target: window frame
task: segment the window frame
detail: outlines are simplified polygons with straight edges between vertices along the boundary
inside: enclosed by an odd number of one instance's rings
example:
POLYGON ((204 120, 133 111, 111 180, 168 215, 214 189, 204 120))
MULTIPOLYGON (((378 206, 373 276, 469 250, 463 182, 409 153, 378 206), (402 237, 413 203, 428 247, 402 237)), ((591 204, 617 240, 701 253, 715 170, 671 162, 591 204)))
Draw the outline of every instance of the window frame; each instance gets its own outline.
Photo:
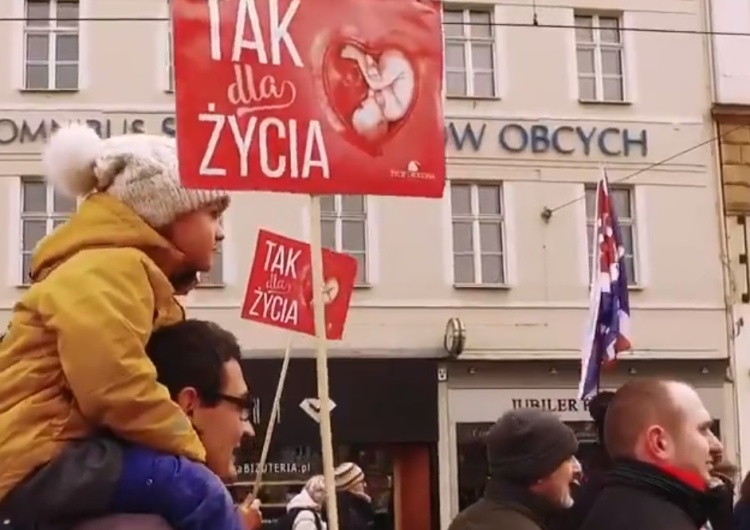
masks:
MULTIPOLYGON (((34 175, 21 175, 19 181, 18 254, 18 286, 27 287, 31 284, 30 278, 24 274, 24 260, 26 256, 32 256, 39 241, 35 243, 34 248, 26 249, 26 243, 24 235, 24 228, 27 221, 36 222, 45 221, 45 237, 49 235, 57 226, 58 221, 66 222, 75 212, 55 212, 55 188, 42 177, 34 175), (24 208, 26 189, 26 185, 32 183, 45 185, 46 198, 44 212, 27 212, 24 208)), ((76 208, 81 201, 76 200, 76 208)))
MULTIPOLYGON (((629 227, 632 243, 632 247, 631 251, 633 267, 633 277, 628 276, 628 289, 638 289, 642 286, 639 245, 638 236, 638 216, 635 186, 610 184, 609 189, 610 195, 619 191, 627 191, 631 215, 626 217, 621 214, 621 212, 616 212, 618 225, 622 233, 623 227, 629 227)), ((594 211, 594 217, 589 217, 586 207, 584 205, 586 224, 586 250, 588 279, 589 287, 591 284, 592 246, 588 236, 590 228, 596 229, 596 214, 594 211)), ((585 198, 585 202, 588 203, 588 197, 589 193, 596 194, 597 184, 587 184, 584 186, 585 198)))
POLYGON ((624 104, 629 102, 629 97, 626 79, 626 55, 625 36, 623 30, 623 22, 624 18, 622 13, 603 13, 581 12, 575 11, 574 16, 574 41, 576 57, 576 85, 578 89, 578 102, 587 103, 616 104, 624 104), (622 99, 605 99, 604 80, 617 78, 611 74, 603 74, 602 49, 618 50, 620 59, 620 70, 619 77, 622 95, 622 99), (618 43, 605 42, 601 41, 601 19, 612 19, 617 23, 618 43), (581 73, 580 65, 577 56, 579 50, 593 51, 594 60, 594 73, 581 73), (577 33, 579 18, 591 18, 592 42, 579 41, 577 33), (583 97, 581 90, 581 78, 594 79, 595 93, 594 98, 583 97))
POLYGON ((225 288, 227 285, 225 275, 223 241, 217 245, 217 246, 214 252, 214 265, 209 273, 201 273, 199 277, 199 281, 195 288, 207 288, 212 289, 225 288), (218 271, 220 275, 219 281, 213 281, 212 275, 215 269, 218 271))
POLYGON ((363 223, 364 241, 364 269, 361 273, 362 279, 359 278, 360 275, 359 270, 355 282, 354 287, 360 289, 364 289, 372 287, 371 269, 370 262, 372 249, 371 248, 371 239, 369 231, 369 226, 370 220, 368 199, 368 195, 361 195, 363 206, 362 212, 356 212, 344 211, 342 206, 343 200, 343 194, 328 195, 333 198, 334 209, 333 211, 323 208, 321 203, 321 230, 324 222, 334 222, 334 240, 336 253, 337 252, 355 256, 344 248, 343 233, 343 221, 354 221, 363 223))
POLYGON ((474 6, 469 7, 463 6, 443 8, 443 21, 447 12, 461 12, 462 22, 461 26, 462 36, 450 36, 443 32, 443 45, 446 49, 449 42, 461 44, 463 48, 464 64, 463 74, 465 79, 466 92, 462 94, 454 94, 449 91, 447 81, 449 69, 454 73, 460 73, 460 70, 451 70, 445 60, 444 71, 445 98, 486 99, 499 99, 498 72, 497 36, 494 13, 493 9, 478 8, 474 6), (492 66, 491 70, 483 69, 478 70, 474 67, 472 54, 472 43, 489 44, 492 58, 492 66), (480 13, 490 15, 490 37, 473 36, 471 32, 472 25, 471 20, 472 13, 480 13), (476 95, 474 73, 491 74, 493 89, 491 95, 476 95))
MULTIPOLYGON (((209 273, 201 273, 199 276, 199 281, 195 288, 218 289, 227 287, 225 263, 225 239, 218 243, 214 251, 214 265, 209 273), (219 272, 220 278, 216 281, 212 281, 211 275, 215 270, 219 272)), ((225 222, 223 218, 220 222, 223 228, 225 222)))
POLYGON ((82 6, 80 0, 23 0, 24 20, 22 27, 22 91, 35 92, 80 92, 82 80, 81 31, 80 15, 82 6), (77 39, 77 60, 57 60, 58 37, 62 35, 75 35, 77 39), (33 35, 42 35, 48 38, 46 60, 29 60, 29 37, 33 35), (42 3, 49 6, 49 20, 38 26, 30 25, 30 20, 27 15, 29 4, 42 3), (58 20, 59 4, 77 4, 79 20, 72 26, 60 25, 58 20), (57 67, 76 65, 77 72, 75 88, 57 86, 57 67), (29 87, 28 66, 47 66, 47 87, 29 87))
MULTIPOLYGON (((507 221, 507 209, 505 203, 505 189, 503 181, 489 181, 485 182, 467 181, 452 181, 448 191, 451 195, 450 221, 451 259, 453 274, 452 280, 454 288, 506 288, 510 287, 508 278, 507 221), (474 271, 474 282, 456 282, 456 275, 455 260, 456 254, 454 236, 454 226, 455 222, 464 223, 471 222, 472 228, 472 252, 474 271), (500 252, 482 251, 480 226, 483 221, 499 222, 500 226, 500 252), (496 187, 499 195, 500 214, 480 214, 479 209, 479 187, 496 187), (502 281, 498 283, 492 282, 484 282, 481 259, 483 255, 500 256, 502 265, 502 281), (452 198, 452 186, 470 187, 470 214, 455 214, 452 198)), ((469 252, 461 252, 457 255, 469 255, 469 252)))
POLYGON ((167 17, 168 19, 166 23, 166 75, 167 77, 164 92, 168 94, 172 94, 175 92, 174 71, 174 61, 173 30, 171 16, 171 0, 167 0, 167 17))

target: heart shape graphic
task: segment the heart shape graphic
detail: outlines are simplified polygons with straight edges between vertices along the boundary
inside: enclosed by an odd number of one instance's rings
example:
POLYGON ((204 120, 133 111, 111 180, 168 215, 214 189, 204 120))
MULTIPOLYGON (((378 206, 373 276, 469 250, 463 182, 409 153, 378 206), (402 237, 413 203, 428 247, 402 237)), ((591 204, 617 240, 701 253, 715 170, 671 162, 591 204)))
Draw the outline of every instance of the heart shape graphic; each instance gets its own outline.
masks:
POLYGON ((321 78, 325 101, 330 111, 328 117, 336 121, 334 125, 349 142, 373 156, 381 155, 384 144, 393 139, 409 118, 415 106, 418 92, 418 74, 409 58, 393 43, 383 42, 376 44, 369 44, 362 40, 351 36, 338 35, 330 38, 323 54, 321 68, 321 78))

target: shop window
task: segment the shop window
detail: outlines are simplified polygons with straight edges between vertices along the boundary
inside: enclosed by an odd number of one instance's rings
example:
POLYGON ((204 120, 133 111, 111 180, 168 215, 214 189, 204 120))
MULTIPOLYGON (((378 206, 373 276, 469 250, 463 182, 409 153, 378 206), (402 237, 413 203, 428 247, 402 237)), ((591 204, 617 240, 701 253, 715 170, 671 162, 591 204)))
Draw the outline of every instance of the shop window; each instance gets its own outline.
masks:
MULTIPOLYGON (((308 479, 314 475, 323 473, 322 456, 319 448, 308 446, 282 446, 270 448, 259 496, 263 507, 263 516, 269 521, 275 520, 285 513, 287 503, 301 490, 308 479)), ((363 469, 367 483, 368 493, 371 497, 379 528, 393 528, 393 457, 390 450, 385 446, 351 444, 337 447, 334 456, 336 464, 348 461, 354 462, 363 469)), ((236 455, 237 481, 229 486, 235 500, 240 503, 250 491, 256 475, 262 444, 262 437, 254 443, 243 444, 236 455)))
MULTIPOLYGON (((488 431, 494 425, 493 421, 479 423, 456 423, 456 429, 458 472, 458 487, 459 511, 463 510, 478 500, 482 497, 488 476, 488 467, 485 438, 488 431)), ((599 454, 596 430, 593 421, 573 421, 564 423, 574 430, 579 441, 579 450, 576 456, 581 463, 584 471, 596 464, 595 459, 599 454)), ((712 430, 716 436, 720 438, 720 421, 715 419, 712 430)))

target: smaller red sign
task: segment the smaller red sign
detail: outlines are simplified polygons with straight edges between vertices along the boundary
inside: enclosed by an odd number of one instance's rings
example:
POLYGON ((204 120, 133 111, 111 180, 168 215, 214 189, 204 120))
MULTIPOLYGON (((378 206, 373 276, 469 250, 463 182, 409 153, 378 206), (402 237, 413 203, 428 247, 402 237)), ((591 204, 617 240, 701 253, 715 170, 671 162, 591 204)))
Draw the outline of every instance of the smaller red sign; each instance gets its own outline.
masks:
MULTIPOLYGON (((254 258, 241 315, 245 319, 314 336, 315 330, 312 295, 311 246, 307 243, 264 230, 259 230, 254 258)), ((326 330, 327 338, 331 340, 341 340, 356 277, 357 265, 356 259, 348 255, 323 249, 324 293, 326 330)))

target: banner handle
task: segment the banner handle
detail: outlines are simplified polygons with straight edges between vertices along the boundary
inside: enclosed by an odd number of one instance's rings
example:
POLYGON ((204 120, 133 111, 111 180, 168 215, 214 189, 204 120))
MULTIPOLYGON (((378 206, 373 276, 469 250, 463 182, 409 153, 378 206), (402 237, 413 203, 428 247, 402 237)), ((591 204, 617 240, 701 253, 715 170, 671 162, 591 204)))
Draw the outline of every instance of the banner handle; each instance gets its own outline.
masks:
POLYGON ((280 402, 284 386, 289 363, 292 346, 292 339, 290 339, 287 344, 273 403, 260 458, 257 469, 254 483, 251 492, 243 502, 243 506, 249 508, 252 502, 258 495, 262 481, 265 466, 267 459, 273 432, 280 407, 280 402))
POLYGON ((332 434, 331 426, 327 353, 327 339, 325 315, 325 303, 323 298, 324 280, 321 233, 321 206, 320 195, 310 195, 310 234, 313 308, 316 337, 316 364, 318 395, 320 402, 320 431, 328 520, 328 530, 339 530, 338 514, 334 470, 334 460, 332 434))

